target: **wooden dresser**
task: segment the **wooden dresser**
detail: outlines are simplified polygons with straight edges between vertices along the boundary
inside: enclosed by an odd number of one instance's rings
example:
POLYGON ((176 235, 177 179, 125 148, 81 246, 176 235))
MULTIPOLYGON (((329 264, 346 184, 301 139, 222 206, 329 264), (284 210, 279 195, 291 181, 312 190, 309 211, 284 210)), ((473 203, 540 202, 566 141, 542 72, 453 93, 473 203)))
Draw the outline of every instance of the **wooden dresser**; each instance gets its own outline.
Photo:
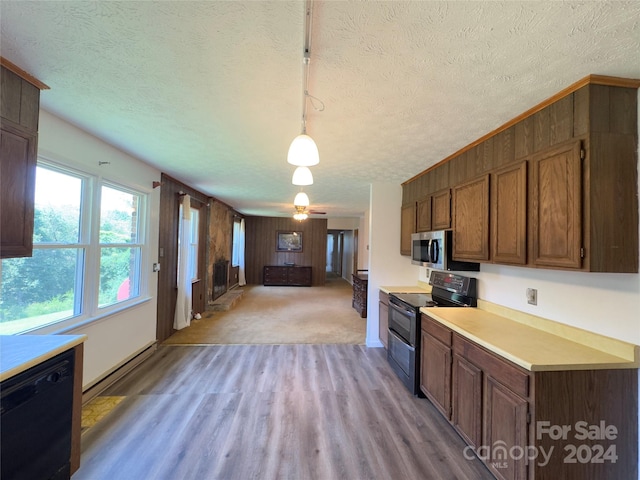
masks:
POLYGON ((312 267, 308 266, 279 266, 264 266, 263 275, 263 284, 266 286, 312 286, 312 267))
POLYGON ((368 278, 366 271, 358 271, 358 273, 352 275, 353 283, 353 292, 352 307, 360 314, 361 318, 367 318, 367 300, 368 278))

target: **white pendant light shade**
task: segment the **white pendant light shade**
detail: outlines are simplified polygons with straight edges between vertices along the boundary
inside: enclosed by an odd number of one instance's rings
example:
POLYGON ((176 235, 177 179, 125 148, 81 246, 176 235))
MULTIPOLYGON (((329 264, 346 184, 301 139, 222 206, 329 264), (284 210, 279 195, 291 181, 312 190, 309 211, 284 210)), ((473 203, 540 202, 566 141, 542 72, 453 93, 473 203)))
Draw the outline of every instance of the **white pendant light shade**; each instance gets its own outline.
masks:
POLYGON ((313 177, 311 171, 308 167, 297 167, 294 172, 292 179, 292 184, 300 186, 313 185, 313 177))
POLYGON ((317 147, 313 139, 309 136, 305 134, 300 134, 293 140, 289 148, 287 160, 289 164, 297 166, 307 167, 317 165, 319 162, 319 155, 317 147))
POLYGON ((306 193, 302 192, 299 192, 296 196, 294 200, 294 206, 301 206, 306 207, 310 205, 309 199, 306 193))

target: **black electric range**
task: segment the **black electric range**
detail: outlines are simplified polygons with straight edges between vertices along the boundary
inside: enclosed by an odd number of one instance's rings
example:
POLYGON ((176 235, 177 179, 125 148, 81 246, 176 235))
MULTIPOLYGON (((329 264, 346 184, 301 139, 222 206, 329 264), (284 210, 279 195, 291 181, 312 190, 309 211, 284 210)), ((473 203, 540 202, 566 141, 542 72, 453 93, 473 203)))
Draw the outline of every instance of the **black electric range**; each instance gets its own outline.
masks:
POLYGON ((419 383, 420 379, 420 343, 421 315, 419 309, 423 307, 473 307, 477 306, 476 291, 476 279, 439 271, 432 271, 429 282, 432 286, 432 294, 420 293, 393 293, 389 295, 388 331, 389 337, 387 354, 388 360, 392 368, 407 387, 415 395, 420 395, 419 383))

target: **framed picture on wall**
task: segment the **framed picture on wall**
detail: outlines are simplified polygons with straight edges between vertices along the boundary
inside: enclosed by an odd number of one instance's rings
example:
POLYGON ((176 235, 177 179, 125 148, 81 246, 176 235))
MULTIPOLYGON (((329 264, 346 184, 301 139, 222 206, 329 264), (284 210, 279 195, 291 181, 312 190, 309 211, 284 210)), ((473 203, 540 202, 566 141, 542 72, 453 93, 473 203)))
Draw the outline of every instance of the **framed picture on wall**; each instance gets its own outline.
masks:
POLYGON ((277 231, 276 248, 276 252, 302 252, 303 248, 302 237, 302 232, 298 231, 277 231))

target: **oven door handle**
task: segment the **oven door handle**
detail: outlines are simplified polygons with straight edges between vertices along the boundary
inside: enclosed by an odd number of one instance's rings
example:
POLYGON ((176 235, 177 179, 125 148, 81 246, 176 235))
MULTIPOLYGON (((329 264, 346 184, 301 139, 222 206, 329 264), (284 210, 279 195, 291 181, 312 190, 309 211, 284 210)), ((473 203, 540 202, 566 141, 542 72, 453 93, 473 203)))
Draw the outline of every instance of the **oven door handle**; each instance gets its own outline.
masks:
POLYGON ((404 345, 409 351, 413 352, 415 351, 415 347, 413 346, 401 337, 396 331, 391 328, 388 328, 388 333, 393 336, 396 340, 404 345))
POLYGON ((403 308, 396 304, 390 301, 389 306, 393 308, 395 310, 403 314, 405 314, 413 318, 415 318, 416 315, 415 310, 411 309, 407 309, 403 308))

